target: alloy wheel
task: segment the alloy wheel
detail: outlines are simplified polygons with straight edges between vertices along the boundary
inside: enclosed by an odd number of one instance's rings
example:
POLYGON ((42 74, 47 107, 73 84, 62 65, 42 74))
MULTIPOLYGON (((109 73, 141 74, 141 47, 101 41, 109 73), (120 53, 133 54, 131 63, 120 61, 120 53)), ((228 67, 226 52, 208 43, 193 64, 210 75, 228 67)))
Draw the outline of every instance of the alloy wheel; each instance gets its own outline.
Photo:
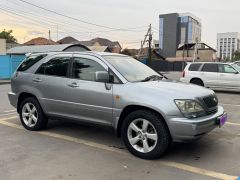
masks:
POLYGON ((145 119, 136 119, 129 124, 127 134, 129 142, 133 148, 139 152, 144 153, 148 153, 152 151, 156 146, 158 139, 157 131, 152 123, 145 119))
POLYGON ((23 106, 22 111, 22 116, 23 122, 24 122, 26 126, 30 127, 34 127, 37 123, 38 119, 38 113, 36 107, 31 103, 27 103, 23 106))

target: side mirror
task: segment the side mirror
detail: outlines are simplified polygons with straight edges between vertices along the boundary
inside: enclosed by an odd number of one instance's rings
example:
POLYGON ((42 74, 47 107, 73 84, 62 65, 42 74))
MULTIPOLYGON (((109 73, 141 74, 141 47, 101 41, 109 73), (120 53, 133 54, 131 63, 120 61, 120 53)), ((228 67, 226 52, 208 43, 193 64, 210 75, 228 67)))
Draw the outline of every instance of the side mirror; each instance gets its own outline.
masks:
POLYGON ((110 77, 108 72, 106 71, 99 71, 95 72, 95 79, 97 82, 101 82, 108 83, 110 81, 110 77))

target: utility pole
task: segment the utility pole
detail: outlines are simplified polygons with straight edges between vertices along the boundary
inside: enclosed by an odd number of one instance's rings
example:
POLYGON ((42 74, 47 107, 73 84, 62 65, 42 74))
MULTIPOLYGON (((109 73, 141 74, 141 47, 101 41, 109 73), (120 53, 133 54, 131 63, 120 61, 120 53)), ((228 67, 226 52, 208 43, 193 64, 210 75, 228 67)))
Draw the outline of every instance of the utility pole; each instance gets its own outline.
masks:
POLYGON ((196 38, 195 48, 194 51, 194 56, 193 61, 194 63, 197 58, 198 44, 198 38, 196 38))
POLYGON ((51 40, 51 31, 49 30, 48 32, 49 36, 49 40, 51 40))
POLYGON ((148 60, 147 65, 150 66, 151 66, 152 60, 152 28, 150 23, 148 37, 149 37, 148 42, 148 60))
POLYGON ((145 36, 143 41, 141 41, 141 47, 139 51, 137 56, 140 57, 141 53, 142 53, 143 47, 147 41, 148 43, 148 54, 147 65, 149 66, 151 65, 152 57, 152 30, 151 23, 148 29, 147 34, 145 36))

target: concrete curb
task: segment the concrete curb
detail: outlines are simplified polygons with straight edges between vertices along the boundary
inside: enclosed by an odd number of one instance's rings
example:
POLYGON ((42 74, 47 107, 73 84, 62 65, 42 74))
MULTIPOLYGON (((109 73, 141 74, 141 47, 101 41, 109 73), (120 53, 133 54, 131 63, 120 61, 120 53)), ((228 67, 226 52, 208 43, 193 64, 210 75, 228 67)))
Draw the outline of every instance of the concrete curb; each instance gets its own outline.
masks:
POLYGON ((12 82, 9 80, 0 80, 0 85, 10 84, 12 82))

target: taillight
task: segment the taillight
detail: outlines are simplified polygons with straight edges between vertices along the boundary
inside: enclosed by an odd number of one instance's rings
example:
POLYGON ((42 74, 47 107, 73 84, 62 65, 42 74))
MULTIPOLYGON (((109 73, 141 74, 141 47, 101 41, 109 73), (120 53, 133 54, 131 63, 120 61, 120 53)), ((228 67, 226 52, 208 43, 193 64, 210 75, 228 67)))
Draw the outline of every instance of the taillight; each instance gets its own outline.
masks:
POLYGON ((182 76, 184 79, 185 75, 185 71, 183 71, 182 76))

